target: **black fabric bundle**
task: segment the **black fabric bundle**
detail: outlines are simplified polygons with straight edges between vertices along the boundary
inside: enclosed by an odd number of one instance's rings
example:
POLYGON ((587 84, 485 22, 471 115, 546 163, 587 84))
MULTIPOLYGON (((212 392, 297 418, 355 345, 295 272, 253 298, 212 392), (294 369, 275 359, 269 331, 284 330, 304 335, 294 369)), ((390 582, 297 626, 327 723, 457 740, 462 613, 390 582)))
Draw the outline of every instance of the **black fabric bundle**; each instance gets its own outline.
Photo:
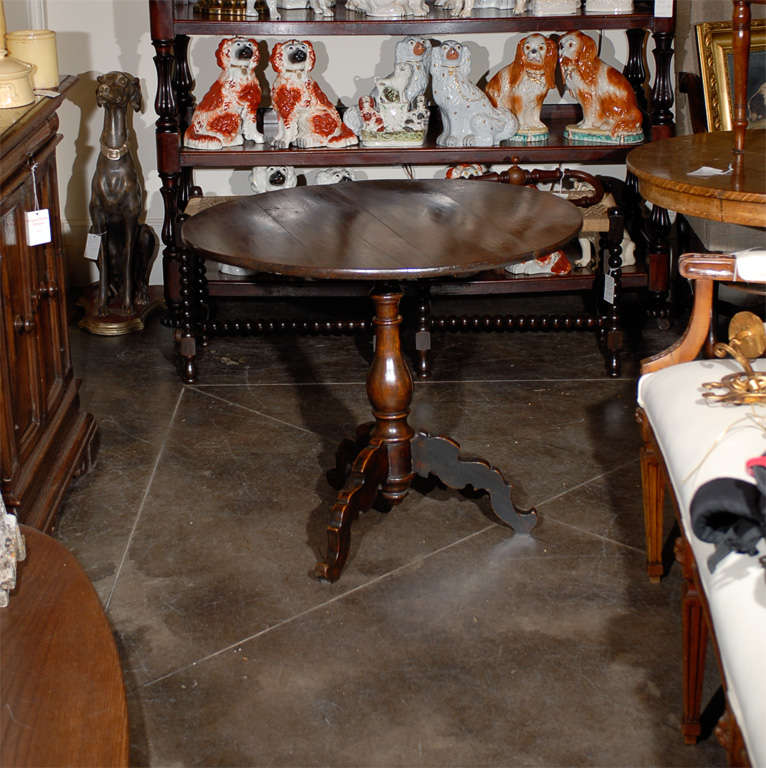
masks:
POLYGON ((716 478, 705 483, 697 489, 690 505, 692 531, 699 539, 716 544, 716 550, 708 559, 708 567, 711 574, 719 562, 732 551, 758 557, 757 544, 761 538, 766 538, 766 454, 747 461, 748 472, 754 477, 756 484, 733 478, 716 478))

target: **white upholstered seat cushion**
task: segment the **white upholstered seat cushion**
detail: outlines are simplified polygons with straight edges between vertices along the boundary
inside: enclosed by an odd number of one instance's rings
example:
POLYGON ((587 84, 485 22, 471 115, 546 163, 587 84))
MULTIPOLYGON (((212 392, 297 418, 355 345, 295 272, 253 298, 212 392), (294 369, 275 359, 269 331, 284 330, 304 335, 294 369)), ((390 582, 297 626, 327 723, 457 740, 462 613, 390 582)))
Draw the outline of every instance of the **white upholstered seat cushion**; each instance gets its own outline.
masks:
MULTIPOLYGON (((742 370, 733 360, 707 360, 675 365, 641 377, 638 386, 638 403, 646 413, 662 453, 679 506, 683 523, 697 563, 700 580, 707 597, 728 687, 729 703, 740 726, 753 766, 766 766, 766 572, 756 558, 731 552, 720 562, 712 575, 706 562, 715 547, 698 539, 691 532, 689 505, 696 489, 707 480, 725 476, 753 481, 744 468, 747 459, 766 453, 766 406, 726 406, 711 404, 702 399, 702 384, 742 370)), ((766 372, 766 360, 758 359, 753 367, 766 372)), ((766 555, 766 544, 761 540, 758 551, 766 555)))

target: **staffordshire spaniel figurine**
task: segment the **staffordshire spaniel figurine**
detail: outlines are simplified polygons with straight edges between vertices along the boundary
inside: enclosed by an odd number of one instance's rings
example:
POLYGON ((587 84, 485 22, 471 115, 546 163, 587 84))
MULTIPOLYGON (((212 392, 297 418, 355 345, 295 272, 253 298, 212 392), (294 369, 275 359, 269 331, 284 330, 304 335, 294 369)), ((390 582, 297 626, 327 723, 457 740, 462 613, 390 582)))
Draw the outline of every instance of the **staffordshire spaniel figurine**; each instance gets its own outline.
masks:
POLYGON ((257 112, 261 99, 261 92, 255 71, 259 59, 258 42, 254 38, 232 37, 221 40, 216 51, 216 60, 222 71, 194 111, 191 123, 184 133, 184 143, 187 148, 213 150, 242 144, 244 140, 263 143, 264 139, 256 124, 257 112))
POLYGON ((493 105, 510 110, 519 121, 518 137, 530 142, 545 141, 549 135, 548 127, 540 120, 540 113, 545 98, 549 90, 555 87, 555 73, 557 62, 558 50, 555 42, 539 33, 535 33, 520 39, 513 62, 499 71, 486 85, 485 91, 493 105))
POLYGON ((293 145, 300 148, 325 147, 342 148, 359 143, 357 137, 342 121, 338 112, 309 74, 314 67, 316 58, 313 46, 310 41, 299 41, 294 39, 278 43, 273 48, 270 58, 271 66, 278 75, 272 87, 272 102, 277 114, 278 122, 277 136, 273 141, 273 147, 283 149, 293 145))
POLYGON ((581 105, 584 117, 580 123, 566 127, 564 138, 571 141, 630 144, 643 142, 642 113, 638 108, 635 93, 625 76, 598 58, 596 43, 590 36, 575 30, 563 36, 559 42, 559 61, 567 88, 581 105))
POLYGON ((462 146, 479 146, 486 147, 499 145, 502 140, 509 139, 516 133, 518 121, 510 111, 494 107, 484 92, 469 80, 471 58, 469 49, 457 41, 449 40, 432 49, 431 69, 433 98, 440 110, 443 130, 436 143, 441 146, 457 147, 462 146))

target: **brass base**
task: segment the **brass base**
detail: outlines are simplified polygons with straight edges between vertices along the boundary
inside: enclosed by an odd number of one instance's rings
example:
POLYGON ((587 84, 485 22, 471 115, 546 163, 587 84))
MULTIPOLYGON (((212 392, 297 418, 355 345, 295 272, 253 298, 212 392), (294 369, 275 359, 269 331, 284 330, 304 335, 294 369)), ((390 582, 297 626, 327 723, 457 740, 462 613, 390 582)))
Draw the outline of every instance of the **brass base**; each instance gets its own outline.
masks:
POLYGON ((98 285, 94 283, 86 288, 76 304, 84 309, 86 315, 77 323, 79 327, 95 335, 108 336, 118 336, 143 330, 145 326, 145 321, 151 312, 164 307, 163 291, 161 286, 149 286, 150 301, 146 304, 137 305, 133 313, 128 314, 116 307, 109 307, 109 313, 99 317, 97 310, 97 297, 98 285))

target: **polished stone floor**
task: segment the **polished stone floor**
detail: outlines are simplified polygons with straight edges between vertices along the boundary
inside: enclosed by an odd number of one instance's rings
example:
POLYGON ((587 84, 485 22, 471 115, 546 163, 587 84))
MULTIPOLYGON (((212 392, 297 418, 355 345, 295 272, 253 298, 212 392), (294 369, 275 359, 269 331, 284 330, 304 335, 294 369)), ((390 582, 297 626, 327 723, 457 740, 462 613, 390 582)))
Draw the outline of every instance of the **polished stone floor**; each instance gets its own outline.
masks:
MULTIPOLYGON (((630 333, 623 376, 609 380, 592 333, 434 334, 433 380, 415 385, 412 424, 457 438, 466 453, 487 458, 512 482, 517 504, 535 506, 543 519, 530 536, 516 535, 493 518, 487 497, 463 494, 423 481, 390 513, 368 512, 353 526, 351 556, 339 583, 319 583, 309 575, 325 544, 325 528, 334 494, 325 478, 338 442, 369 417, 364 381, 371 352, 370 339, 343 335, 214 340, 200 358, 200 383, 183 387, 173 369, 170 332, 153 319, 144 334, 104 339, 72 329, 75 371, 82 380, 82 401, 100 423, 100 450, 94 471, 77 481, 65 500, 55 535, 77 555, 103 600, 121 651, 130 709, 132 764, 162 766, 712 766, 726 764, 714 737, 689 747, 680 738, 680 581, 677 566, 659 586, 645 579, 637 427, 634 421, 635 359, 674 338, 648 327, 640 342, 630 333)), ((479 311, 511 311, 499 300, 478 302, 479 311)))

